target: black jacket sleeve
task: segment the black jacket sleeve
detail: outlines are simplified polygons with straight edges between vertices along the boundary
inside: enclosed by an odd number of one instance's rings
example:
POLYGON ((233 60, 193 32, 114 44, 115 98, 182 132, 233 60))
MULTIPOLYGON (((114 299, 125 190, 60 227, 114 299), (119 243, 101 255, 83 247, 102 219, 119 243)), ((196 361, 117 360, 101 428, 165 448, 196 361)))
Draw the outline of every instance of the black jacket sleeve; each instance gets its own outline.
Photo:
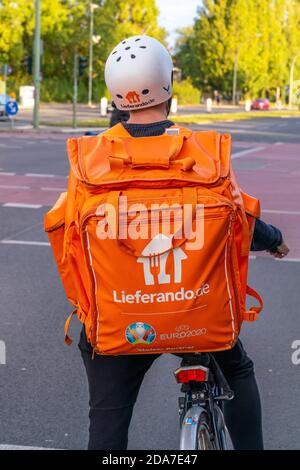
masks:
POLYGON ((266 250, 275 251, 278 246, 282 243, 283 239, 281 231, 276 227, 270 224, 267 224, 260 219, 256 219, 253 237, 251 245, 251 251, 261 251, 266 250))

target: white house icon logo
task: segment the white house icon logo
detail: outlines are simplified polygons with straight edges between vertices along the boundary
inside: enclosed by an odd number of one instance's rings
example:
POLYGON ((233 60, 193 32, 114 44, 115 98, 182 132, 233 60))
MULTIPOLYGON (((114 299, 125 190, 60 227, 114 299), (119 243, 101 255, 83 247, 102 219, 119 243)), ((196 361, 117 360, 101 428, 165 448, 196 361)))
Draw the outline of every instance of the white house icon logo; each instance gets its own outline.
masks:
POLYGON ((174 283, 180 283, 182 279, 182 261, 188 257, 180 247, 172 248, 172 236, 168 237, 163 234, 158 234, 147 244, 143 251, 141 256, 136 261, 143 264, 143 268, 145 283, 145 285, 155 285, 155 275, 157 275, 158 284, 170 284, 171 280, 171 276, 166 273, 166 267, 168 256, 172 255, 174 262, 174 283))

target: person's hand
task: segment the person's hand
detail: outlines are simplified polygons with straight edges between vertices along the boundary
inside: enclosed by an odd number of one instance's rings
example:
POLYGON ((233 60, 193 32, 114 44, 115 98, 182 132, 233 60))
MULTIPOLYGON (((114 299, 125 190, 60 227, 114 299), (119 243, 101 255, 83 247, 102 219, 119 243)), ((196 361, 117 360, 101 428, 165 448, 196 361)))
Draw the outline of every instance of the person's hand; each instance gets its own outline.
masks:
POLYGON ((276 249, 275 251, 269 251, 270 254, 276 258, 281 259, 285 257, 289 252, 290 251, 288 247, 285 243, 284 240, 276 249))

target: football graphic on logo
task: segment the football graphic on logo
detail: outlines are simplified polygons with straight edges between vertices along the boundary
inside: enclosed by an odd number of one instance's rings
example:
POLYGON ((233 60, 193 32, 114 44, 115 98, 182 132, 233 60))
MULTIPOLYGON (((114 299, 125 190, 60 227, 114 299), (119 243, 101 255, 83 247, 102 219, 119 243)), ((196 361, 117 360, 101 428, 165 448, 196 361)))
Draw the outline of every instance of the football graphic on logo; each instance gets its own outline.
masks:
POLYGON ((126 339, 129 343, 134 344, 150 344, 155 340, 156 334, 155 330, 152 326, 142 322, 137 322, 128 326, 125 333, 126 339))

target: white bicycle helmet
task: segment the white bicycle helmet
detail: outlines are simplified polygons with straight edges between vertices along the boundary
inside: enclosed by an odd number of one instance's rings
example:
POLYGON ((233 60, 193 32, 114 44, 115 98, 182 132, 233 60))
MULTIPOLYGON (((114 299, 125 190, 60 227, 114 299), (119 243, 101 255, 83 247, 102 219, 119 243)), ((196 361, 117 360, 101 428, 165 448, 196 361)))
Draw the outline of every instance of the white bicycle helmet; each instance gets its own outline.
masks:
POLYGON ((172 75, 173 65, 171 56, 165 47, 157 40, 151 37, 144 35, 139 36, 133 36, 120 42, 113 50, 106 61, 105 70, 105 80, 108 88, 118 109, 128 110, 126 111, 151 107, 169 100, 172 95, 172 75))

